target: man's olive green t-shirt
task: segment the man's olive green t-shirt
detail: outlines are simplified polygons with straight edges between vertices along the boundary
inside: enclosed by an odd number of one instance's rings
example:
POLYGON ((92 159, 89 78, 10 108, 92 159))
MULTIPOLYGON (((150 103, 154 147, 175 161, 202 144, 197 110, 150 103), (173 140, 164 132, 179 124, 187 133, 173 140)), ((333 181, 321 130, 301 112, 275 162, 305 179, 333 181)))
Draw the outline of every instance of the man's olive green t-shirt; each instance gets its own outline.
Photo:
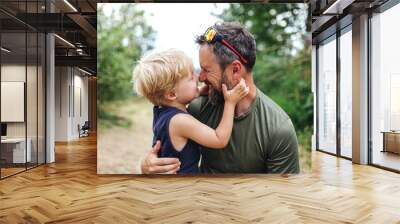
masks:
MULTIPOLYGON (((227 145, 224 149, 211 149, 201 146, 201 160, 200 169, 202 173, 299 173, 298 143, 294 127, 288 115, 273 101, 259 90, 257 89, 256 97, 252 103, 247 113, 235 118, 231 137, 227 145)), ((219 125, 223 111, 223 103, 215 105, 208 101, 208 96, 202 96, 192 101, 188 108, 189 113, 203 123, 214 129, 219 125)))

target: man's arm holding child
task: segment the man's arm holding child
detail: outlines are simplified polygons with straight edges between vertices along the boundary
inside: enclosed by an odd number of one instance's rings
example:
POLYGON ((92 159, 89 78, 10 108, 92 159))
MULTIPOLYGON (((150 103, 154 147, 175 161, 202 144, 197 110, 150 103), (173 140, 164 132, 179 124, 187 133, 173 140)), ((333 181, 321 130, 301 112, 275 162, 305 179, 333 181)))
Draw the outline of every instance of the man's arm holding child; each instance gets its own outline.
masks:
POLYGON ((158 158, 157 154, 160 149, 161 143, 162 142, 158 141, 156 143, 150 151, 139 161, 140 165, 138 170, 138 174, 176 174, 180 167, 180 163, 179 159, 175 158, 158 158))

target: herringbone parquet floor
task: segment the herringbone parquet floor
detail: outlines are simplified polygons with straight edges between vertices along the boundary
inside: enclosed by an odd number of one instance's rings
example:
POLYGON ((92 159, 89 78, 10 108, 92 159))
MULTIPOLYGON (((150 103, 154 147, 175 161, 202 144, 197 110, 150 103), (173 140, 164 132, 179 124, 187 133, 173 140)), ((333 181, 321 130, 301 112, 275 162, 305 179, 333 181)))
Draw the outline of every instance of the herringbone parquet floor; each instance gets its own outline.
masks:
POLYGON ((287 177, 274 175, 240 175, 187 177, 165 176, 109 176, 96 174, 96 137, 89 137, 82 140, 65 144, 56 144, 56 163, 40 167, 0 181, 0 223, 153 223, 363 223, 400 223, 400 175, 368 166, 351 165, 351 162, 318 152, 313 153, 313 173, 287 177))

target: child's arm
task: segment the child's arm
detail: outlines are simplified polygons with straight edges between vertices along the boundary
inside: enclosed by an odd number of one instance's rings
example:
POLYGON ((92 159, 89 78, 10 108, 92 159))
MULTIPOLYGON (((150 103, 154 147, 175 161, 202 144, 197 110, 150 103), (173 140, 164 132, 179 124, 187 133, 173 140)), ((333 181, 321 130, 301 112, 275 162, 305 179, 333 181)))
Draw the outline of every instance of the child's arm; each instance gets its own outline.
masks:
POLYGON ((223 115, 221 120, 218 126, 215 130, 202 123, 190 115, 186 114, 179 114, 173 117, 171 121, 171 131, 175 136, 179 136, 184 138, 191 139, 201 145, 211 148, 221 148, 225 147, 229 140, 232 131, 233 125, 234 112, 237 101, 238 102, 247 95, 249 91, 245 84, 244 80, 240 80, 242 81, 231 90, 229 92, 224 84, 222 88, 224 95, 225 101, 223 115))

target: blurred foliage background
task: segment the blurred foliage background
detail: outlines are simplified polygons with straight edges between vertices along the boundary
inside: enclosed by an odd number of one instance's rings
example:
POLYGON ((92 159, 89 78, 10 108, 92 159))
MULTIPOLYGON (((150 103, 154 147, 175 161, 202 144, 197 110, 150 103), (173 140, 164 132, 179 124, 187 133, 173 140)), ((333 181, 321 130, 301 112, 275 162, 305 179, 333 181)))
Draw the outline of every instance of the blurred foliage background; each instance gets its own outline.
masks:
POLYGON ((145 52, 152 49, 155 36, 155 32, 146 22, 143 11, 137 10, 135 4, 124 4, 116 11, 112 11, 111 16, 106 16, 104 12, 104 4, 98 8, 97 23, 97 41, 98 45, 97 64, 97 69, 99 72, 97 84, 99 89, 97 98, 98 114, 100 122, 100 128, 103 126, 109 127, 115 125, 130 127, 131 121, 112 112, 113 102, 123 101, 133 94, 131 81, 134 64, 145 52))
POLYGON ((311 36, 310 32, 311 22, 310 14, 308 7, 304 4, 231 4, 219 17, 226 21, 238 21, 246 26, 250 32, 254 35, 257 46, 257 57, 253 75, 257 87, 265 93, 284 109, 290 117, 295 127, 302 150, 311 151, 311 140, 313 120, 313 96, 311 90, 311 36))
MULTIPOLYGON (((233 3, 220 14, 214 15, 225 21, 239 21, 254 35, 257 45, 257 59, 253 74, 257 87, 270 97, 286 111, 294 123, 299 141, 302 158, 301 157, 303 169, 309 169, 311 165, 310 151, 313 120, 313 96, 311 90, 311 53, 310 14, 306 4, 277 4, 233 3)), ((123 126, 128 127, 133 124, 128 117, 120 116, 117 109, 125 104, 127 99, 133 95, 131 80, 131 76, 134 64, 145 52, 153 48, 154 44, 155 31, 146 23, 144 12, 137 9, 134 4, 126 4, 117 11, 114 11, 110 16, 106 16, 100 7, 98 11, 98 85, 98 94, 99 126, 105 128, 113 126, 123 126)))

